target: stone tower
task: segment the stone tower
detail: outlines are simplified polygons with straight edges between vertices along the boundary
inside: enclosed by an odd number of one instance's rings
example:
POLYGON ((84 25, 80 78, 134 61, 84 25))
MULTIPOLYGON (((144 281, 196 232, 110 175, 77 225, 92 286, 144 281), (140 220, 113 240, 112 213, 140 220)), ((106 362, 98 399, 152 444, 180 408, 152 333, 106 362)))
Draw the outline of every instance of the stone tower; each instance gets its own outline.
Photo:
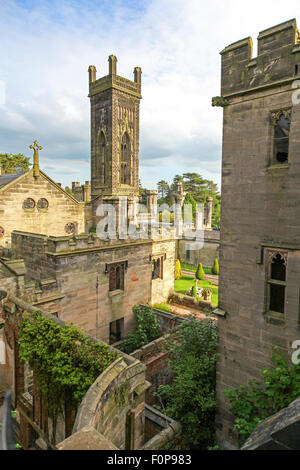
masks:
POLYGON ((236 442, 233 430, 233 418, 230 412, 230 404, 223 394, 225 388, 248 384, 251 379, 262 380, 261 372, 271 365, 271 355, 277 345, 291 359, 294 341, 299 340, 300 310, 300 223, 299 219, 300 197, 300 106, 299 101, 300 57, 300 44, 296 21, 291 20, 263 31, 258 35, 258 54, 256 58, 252 58, 252 38, 247 38, 230 45, 221 52, 222 64, 221 96, 213 99, 213 105, 223 106, 222 204, 221 221, 220 266, 218 323, 219 333, 217 379, 218 417, 217 421, 218 439, 225 447, 236 442))
POLYGON ((117 58, 112 54, 108 59, 109 65, 109 74, 97 80, 95 66, 89 66, 89 94, 91 106, 91 193, 93 208, 93 216, 94 226, 97 222, 96 211, 100 203, 109 202, 118 206, 119 196, 127 196, 129 205, 137 201, 139 194, 139 104, 141 97, 141 70, 138 66, 134 70, 134 82, 117 75, 117 58))

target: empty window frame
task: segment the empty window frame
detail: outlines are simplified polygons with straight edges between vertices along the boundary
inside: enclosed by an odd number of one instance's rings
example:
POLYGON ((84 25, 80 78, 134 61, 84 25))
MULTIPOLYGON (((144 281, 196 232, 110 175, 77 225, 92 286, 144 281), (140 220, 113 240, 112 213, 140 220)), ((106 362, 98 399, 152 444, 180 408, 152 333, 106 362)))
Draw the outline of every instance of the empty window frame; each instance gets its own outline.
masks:
POLYGON ((291 114, 290 110, 277 111, 279 112, 272 113, 272 122, 274 127, 273 140, 273 154, 272 163, 276 164, 280 163, 281 164, 287 163, 289 159, 289 138, 290 132, 291 114))
POLYGON ((165 257, 166 256, 161 256, 152 259, 152 279, 163 279, 163 265, 165 257))
POLYGON ((126 263, 124 262, 125 263, 120 263, 111 265, 108 267, 109 281, 109 290, 110 292, 118 290, 124 290, 124 280, 126 263))
POLYGON ((283 316, 284 316, 285 312, 285 304, 286 282, 286 268, 287 258, 286 254, 276 252, 270 254, 268 270, 267 288, 268 288, 268 312, 274 312, 283 316))
POLYGON ((115 343, 123 340, 124 336, 124 318, 121 318, 121 319, 114 321, 110 323, 110 341, 109 339, 110 344, 114 344, 115 343))

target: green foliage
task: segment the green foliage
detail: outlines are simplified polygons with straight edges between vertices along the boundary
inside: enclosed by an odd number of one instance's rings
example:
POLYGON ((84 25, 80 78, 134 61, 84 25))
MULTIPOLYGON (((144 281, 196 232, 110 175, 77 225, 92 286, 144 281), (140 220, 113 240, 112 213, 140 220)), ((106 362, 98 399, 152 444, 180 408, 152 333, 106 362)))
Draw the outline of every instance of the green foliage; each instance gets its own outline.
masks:
POLYGON ((153 311, 152 307, 148 305, 144 307, 138 306, 134 306, 133 310, 136 327, 136 331, 133 333, 128 335, 126 339, 124 340, 123 349, 127 354, 129 354, 160 337, 161 335, 161 331, 159 323, 157 317, 153 311))
POLYGON ((29 363, 35 373, 35 382, 46 403, 47 410, 54 421, 61 410, 66 400, 75 406, 79 404, 89 388, 100 374, 113 362, 117 359, 118 355, 110 351, 108 346, 104 344, 91 342, 88 337, 72 325, 67 325, 65 328, 44 317, 38 311, 33 315, 24 314, 20 324, 19 351, 21 360, 29 363))
POLYGON ((182 277, 182 273, 180 260, 177 259, 175 263, 175 280, 180 280, 182 277))
POLYGON ((201 262, 200 264, 199 262, 196 273, 195 275, 196 279, 200 280, 204 280, 205 276, 205 273, 201 262))
POLYGON ((22 171, 20 172, 25 172, 29 170, 31 165, 29 162, 30 158, 25 156, 22 154, 0 154, 0 165, 2 170, 4 174, 11 174, 16 173, 20 170, 22 171))
POLYGON ((158 183, 159 200, 159 204, 165 203, 171 205, 174 203, 173 192, 178 181, 182 181, 183 183, 184 190, 188 193, 186 197, 185 204, 191 198, 191 202, 193 206, 193 215, 195 215, 195 203, 200 203, 205 204, 208 197, 213 197, 213 225, 219 227, 220 225, 220 206, 221 198, 217 186, 213 181, 204 179, 202 176, 197 173, 185 173, 182 175, 175 175, 172 184, 170 185, 165 181, 163 180, 158 183))
POLYGON ((167 303, 159 303, 161 304, 157 304, 153 305, 153 308, 163 311, 170 313, 172 312, 170 305, 167 303))
POLYGON ((193 286, 192 289, 192 297, 197 298, 197 291, 196 286, 193 286))
POLYGON ((169 191, 169 183, 164 180, 162 180, 157 183, 158 194, 158 198, 161 199, 161 198, 164 199, 167 195, 169 191))
POLYGON ((213 266, 212 270, 212 274, 218 275, 219 273, 219 263, 217 257, 216 259, 215 257, 213 266))
POLYGON ((271 416, 286 407, 300 395, 300 365, 289 364, 288 360, 280 353, 273 353, 272 358, 273 367, 264 370, 262 374, 263 381, 250 381, 248 386, 240 386, 237 390, 227 389, 224 392, 225 397, 229 400, 232 406, 231 411, 235 417, 235 429, 238 433, 240 446, 244 443, 260 422, 271 416))
POLYGON ((214 422, 216 401, 215 396, 216 353, 217 337, 216 322, 210 319, 203 321, 198 321, 192 316, 182 323, 178 331, 176 340, 168 339, 167 348, 169 352, 169 369, 174 375, 173 382, 169 385, 160 385, 158 394, 164 403, 166 414, 182 424, 185 448, 194 448, 205 449, 214 443, 214 422))
MULTIPOLYGON (((187 205, 191 205, 192 207, 192 215, 194 220, 194 216, 195 217, 197 209, 197 203, 191 193, 187 193, 186 198, 185 196, 184 204, 182 209, 182 213, 184 217, 184 206, 187 205)), ((193 222, 193 220, 183 220, 186 222, 193 222)))
POLYGON ((66 185, 65 190, 66 192, 72 196, 75 197, 73 192, 71 188, 67 186, 66 185))

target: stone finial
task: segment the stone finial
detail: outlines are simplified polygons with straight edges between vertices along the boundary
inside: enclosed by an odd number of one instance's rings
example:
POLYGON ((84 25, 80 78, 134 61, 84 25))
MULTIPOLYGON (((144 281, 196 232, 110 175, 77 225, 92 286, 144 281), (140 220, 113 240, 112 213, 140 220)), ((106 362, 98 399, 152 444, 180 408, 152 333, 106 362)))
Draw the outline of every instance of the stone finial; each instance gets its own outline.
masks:
POLYGON ((89 83, 91 83, 95 81, 96 81, 96 67, 94 65, 90 65, 88 69, 89 77, 89 83))
POLYGON ((33 173, 34 177, 38 177, 39 175, 39 156, 38 151, 43 149, 43 147, 38 145, 37 140, 35 140, 33 145, 29 145, 31 146, 29 148, 34 150, 33 163, 33 173))
POLYGON ((141 77, 142 71, 140 67, 135 67, 134 70, 134 82, 139 83, 137 84, 141 84, 141 77))
POLYGON ((116 56, 112 55, 110 55, 108 60, 109 62, 109 75, 116 75, 117 73, 117 60, 116 56))

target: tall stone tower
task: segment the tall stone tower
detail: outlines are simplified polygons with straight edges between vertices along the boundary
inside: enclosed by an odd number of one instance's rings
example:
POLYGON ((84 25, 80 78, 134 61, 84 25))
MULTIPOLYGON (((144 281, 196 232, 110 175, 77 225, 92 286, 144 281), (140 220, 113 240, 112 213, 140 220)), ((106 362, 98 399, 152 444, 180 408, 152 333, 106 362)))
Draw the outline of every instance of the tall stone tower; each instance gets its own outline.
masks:
POLYGON ((300 199, 300 110, 299 89, 300 69, 300 44, 296 21, 291 20, 263 31, 258 35, 258 54, 256 58, 252 58, 252 38, 247 38, 230 45, 221 52, 222 64, 221 96, 214 98, 212 104, 224 107, 223 130, 222 187, 220 266, 218 324, 219 333, 217 379, 218 417, 217 421, 218 439, 225 447, 236 442, 233 430, 233 418, 230 412, 230 404, 223 394, 225 388, 248 384, 250 379, 262 380, 261 372, 271 365, 271 357, 276 345, 291 359, 294 341, 299 340, 300 310, 300 221, 299 217, 300 199))
POLYGON ((91 105, 91 192, 93 211, 93 225, 97 224, 97 218, 96 213, 98 206, 104 202, 114 204, 118 207, 119 196, 127 196, 129 205, 137 201, 139 193, 139 104, 141 97, 141 68, 135 67, 134 71, 134 82, 117 75, 117 58, 113 54, 108 58, 109 66, 109 74, 97 80, 95 66, 89 66, 89 94, 91 105))

